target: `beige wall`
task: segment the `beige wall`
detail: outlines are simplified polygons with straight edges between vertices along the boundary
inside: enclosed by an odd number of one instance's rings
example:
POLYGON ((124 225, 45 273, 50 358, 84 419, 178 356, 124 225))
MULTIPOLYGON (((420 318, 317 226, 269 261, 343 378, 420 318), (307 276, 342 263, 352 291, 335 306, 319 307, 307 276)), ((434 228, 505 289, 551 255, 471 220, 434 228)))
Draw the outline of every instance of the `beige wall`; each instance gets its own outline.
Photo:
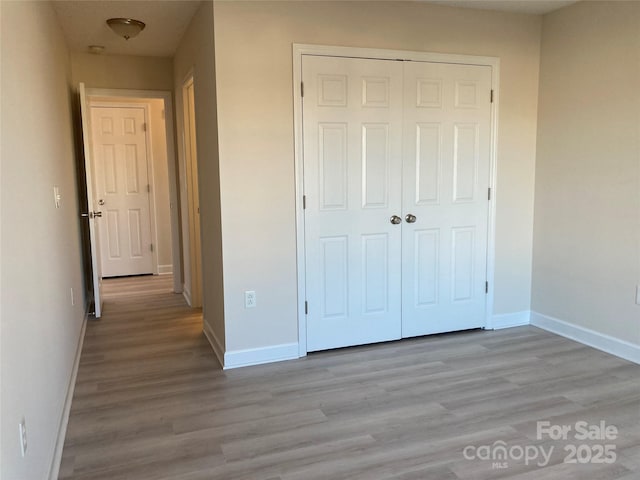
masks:
MULTIPOLYGON (((213 2, 203 2, 188 28, 174 56, 174 73, 178 146, 180 169, 180 198, 186 199, 186 181, 182 122, 183 118, 182 85, 191 69, 194 74, 194 88, 200 202, 203 290, 203 311, 204 321, 210 328, 223 348, 225 344, 225 328, 223 294, 222 253, 222 236, 220 216, 220 185, 218 147, 218 123, 216 105, 216 76, 213 13, 213 2)), ((182 201, 182 217, 186 222, 186 201, 182 201)), ((188 248, 186 236, 182 246, 188 248)))
POLYGON ((160 90, 171 91, 173 87, 172 58, 113 55, 99 55, 84 53, 71 53, 73 84, 77 87, 78 83, 84 82, 87 88, 110 88, 152 90, 160 90))
MULTIPOLYGON (((227 351, 297 342, 295 213, 293 140, 292 43, 305 43, 495 56, 501 59, 498 159, 495 314, 526 311, 530 308, 531 260, 540 27, 541 17, 442 7, 415 2, 259 2, 221 2, 215 2, 215 25, 222 210, 225 273, 224 278, 227 351), (248 310, 243 305, 244 290, 257 291, 257 308, 248 310)), ((202 187, 209 187, 213 182, 203 180, 202 187)))
POLYGON ((0 297, 1 329, 1 446, 0 477, 5 480, 48 479, 84 315, 79 224, 72 126, 70 87, 70 62, 66 46, 53 9, 48 2, 1 2, 1 117, 2 121, 1 156, 1 282, 0 297), (21 458, 18 425, 23 416, 26 421, 28 448, 25 458, 21 458), (62 196, 61 208, 54 207, 53 185, 58 185, 62 196), (75 291, 75 305, 71 305, 70 288, 75 291))
POLYGON ((640 4, 632 2, 582 2, 544 17, 543 28, 536 191, 532 309, 536 312, 640 345, 640 306, 634 304, 636 284, 640 281, 640 93, 640 4))

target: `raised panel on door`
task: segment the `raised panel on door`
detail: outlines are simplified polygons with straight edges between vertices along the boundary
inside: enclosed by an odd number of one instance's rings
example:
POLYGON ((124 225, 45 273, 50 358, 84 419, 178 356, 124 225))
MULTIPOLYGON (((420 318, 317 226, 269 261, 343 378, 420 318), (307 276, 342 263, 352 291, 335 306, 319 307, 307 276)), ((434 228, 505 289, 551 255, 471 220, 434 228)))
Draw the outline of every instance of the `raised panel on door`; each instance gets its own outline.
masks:
POLYGON ((475 240, 474 235, 475 231, 475 227, 454 227, 451 232, 452 236, 451 255, 451 303, 471 301, 474 295, 474 271, 477 262, 475 240))
MULTIPOLYGON (((428 205, 438 204, 440 199, 441 167, 442 132, 440 123, 417 123, 415 126, 415 167, 411 172, 415 177, 415 205, 428 205)), ((408 181, 412 181, 409 177, 408 181)))
POLYGON ((321 278, 320 304, 317 305, 321 307, 320 317, 324 319, 346 319, 348 315, 348 303, 349 295, 348 280, 349 276, 348 251, 348 236, 322 237, 319 239, 321 248, 320 257, 320 271, 318 272, 321 278))
POLYGON ((106 221, 104 227, 106 232, 105 236, 107 239, 106 245, 107 249, 107 254, 106 258, 108 261, 121 259, 121 247, 119 227, 120 222, 119 219, 119 210, 108 210, 103 210, 103 217, 106 221))
POLYGON ((362 312, 364 315, 373 314, 382 314, 387 313, 389 301, 389 242, 388 234, 366 234, 361 237, 362 243, 361 247, 362 255, 362 260, 361 264, 364 271, 362 277, 362 291, 363 307, 362 312))
POLYGON ((477 177, 477 173, 479 158, 479 125, 476 123, 462 124, 457 123, 453 125, 453 169, 452 173, 453 177, 452 181, 453 185, 453 202, 474 202, 477 198, 477 190, 478 186, 477 177))
POLYGON ((402 336, 407 337, 480 327, 485 326, 487 237, 489 203, 487 197, 490 163, 491 67, 417 62, 404 62, 404 102, 403 215, 411 214, 416 217, 415 223, 403 223, 402 271, 403 297, 402 336))
POLYGON ((102 255, 102 274, 105 277, 153 273, 153 257, 151 249, 151 234, 146 135, 143 127, 144 121, 144 109, 139 107, 95 107, 91 108, 93 131, 94 160, 97 190, 95 194, 100 203, 103 214, 100 231, 102 255))
POLYGON ((139 176, 139 172, 142 173, 141 170, 142 165, 139 164, 138 156, 140 148, 138 144, 134 143, 123 144, 125 157, 125 192, 128 196, 140 194, 141 192, 141 188, 139 176))
POLYGON ((440 265, 439 243, 440 233, 438 228, 413 230, 413 251, 405 253, 412 255, 415 265, 412 282, 414 291, 412 292, 412 296, 414 303, 414 307, 421 307, 434 305, 438 302, 439 294, 440 274, 439 263, 440 265))
POLYGON ((140 209, 130 208, 128 211, 128 226, 129 254, 131 259, 143 257, 146 246, 143 243, 143 238, 142 213, 140 209))
POLYGON ((390 170, 389 145, 389 123, 382 123, 374 124, 368 123, 362 125, 362 204, 363 208, 386 208, 388 205, 388 191, 390 170))
POLYGON ((318 128, 318 135, 319 185, 319 197, 320 209, 324 211, 335 210, 347 210, 348 179, 347 172, 347 139, 348 123, 344 123, 319 123, 318 128))
POLYGON ((400 215, 401 198, 402 94, 402 67, 399 62, 327 57, 303 56, 302 66, 305 95, 303 99, 304 164, 306 285, 308 307, 307 322, 307 350, 311 351, 397 339, 401 336, 401 312, 400 273, 401 225, 390 224, 391 215, 400 215))

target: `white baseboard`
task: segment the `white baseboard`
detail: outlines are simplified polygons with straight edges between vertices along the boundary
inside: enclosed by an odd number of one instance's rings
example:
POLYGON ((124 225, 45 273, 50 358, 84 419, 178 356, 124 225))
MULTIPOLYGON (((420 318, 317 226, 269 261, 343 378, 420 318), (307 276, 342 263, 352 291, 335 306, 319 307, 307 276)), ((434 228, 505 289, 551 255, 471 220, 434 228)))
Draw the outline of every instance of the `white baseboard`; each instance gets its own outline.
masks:
POLYGON ((225 352, 224 348, 211 327, 204 319, 203 322, 203 332, 210 344, 218 360, 225 370, 242 367, 295 359, 299 358, 298 344, 294 343, 277 345, 252 349, 240 350, 225 352))
POLYGON ((248 366, 282 361, 287 360, 295 359, 299 358, 299 352, 298 343, 290 343, 257 348, 231 351, 225 352, 224 359, 225 357, 224 370, 229 369, 248 366))
POLYGON ((490 328, 495 330, 500 329, 522 326, 529 325, 530 323, 530 316, 531 312, 528 310, 524 311, 516 312, 511 313, 494 315, 492 316, 490 328))
POLYGON ((163 275, 172 274, 173 272, 173 264, 161 265, 159 263, 158 268, 158 273, 159 275, 163 275))
POLYGON ((222 345, 209 324, 207 322, 203 317, 203 332, 205 336, 209 342, 221 366, 224 368, 224 349, 222 345))
POLYGON ((63 450, 69 418, 72 401, 74 393, 79 365, 84 341, 89 312, 87 307, 82 325, 73 365, 62 414, 60 421, 54 454, 48 477, 51 480, 57 480, 59 476, 59 472, 61 464, 63 450))
POLYGON ((532 311, 531 314, 531 325, 573 340, 632 362, 640 364, 640 345, 635 344, 589 329, 532 311))

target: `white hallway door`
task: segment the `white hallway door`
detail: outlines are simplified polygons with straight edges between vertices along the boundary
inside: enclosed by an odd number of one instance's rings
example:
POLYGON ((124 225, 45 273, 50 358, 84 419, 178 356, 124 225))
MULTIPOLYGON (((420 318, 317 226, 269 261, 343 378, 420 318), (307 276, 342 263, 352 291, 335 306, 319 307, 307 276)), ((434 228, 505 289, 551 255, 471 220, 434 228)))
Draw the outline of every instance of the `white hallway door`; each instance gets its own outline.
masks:
POLYGON ((153 273, 153 261, 150 216, 150 192, 145 124, 145 109, 138 107, 91 107, 91 117, 96 194, 102 213, 100 229, 100 244, 102 263, 102 277, 108 277, 153 273))
POLYGON ((306 283, 307 301, 307 351, 312 351, 485 326, 489 166, 490 162, 491 67, 314 56, 304 56, 302 64, 304 88, 303 107, 306 283))

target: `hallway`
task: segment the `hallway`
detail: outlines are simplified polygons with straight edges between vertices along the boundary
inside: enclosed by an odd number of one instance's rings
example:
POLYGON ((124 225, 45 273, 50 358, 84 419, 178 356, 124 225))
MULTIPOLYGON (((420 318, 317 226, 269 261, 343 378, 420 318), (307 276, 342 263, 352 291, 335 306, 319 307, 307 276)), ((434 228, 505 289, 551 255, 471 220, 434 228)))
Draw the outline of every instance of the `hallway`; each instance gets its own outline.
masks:
MULTIPOLYGON (((171 419, 210 403, 201 401, 209 393, 203 380, 216 375, 220 367, 202 333, 201 309, 189 309, 181 295, 172 293, 172 275, 104 279, 103 283, 104 297, 104 310, 102 319, 88 321, 65 443, 60 478, 140 478, 134 472, 138 466, 154 478, 144 453, 150 451, 170 464, 175 464, 177 456, 193 454, 192 445, 168 441, 166 433, 172 434, 171 419)), ((165 472, 168 467, 154 456, 153 467, 165 472)))

